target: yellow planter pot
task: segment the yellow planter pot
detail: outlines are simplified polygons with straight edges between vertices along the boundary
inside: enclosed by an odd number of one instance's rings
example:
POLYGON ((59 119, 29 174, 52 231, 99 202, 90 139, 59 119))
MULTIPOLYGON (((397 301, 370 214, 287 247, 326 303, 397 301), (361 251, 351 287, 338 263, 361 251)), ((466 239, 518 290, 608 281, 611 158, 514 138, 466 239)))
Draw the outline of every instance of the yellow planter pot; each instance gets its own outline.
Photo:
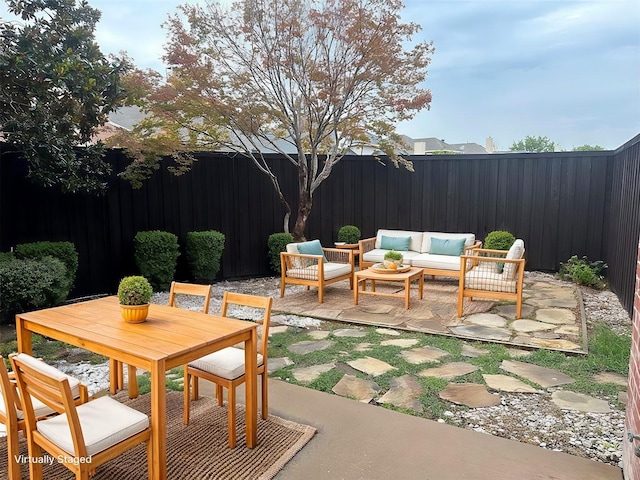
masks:
POLYGON ((120 305, 121 307, 122 318, 129 323, 141 323, 146 321, 148 315, 149 303, 144 305, 120 305))

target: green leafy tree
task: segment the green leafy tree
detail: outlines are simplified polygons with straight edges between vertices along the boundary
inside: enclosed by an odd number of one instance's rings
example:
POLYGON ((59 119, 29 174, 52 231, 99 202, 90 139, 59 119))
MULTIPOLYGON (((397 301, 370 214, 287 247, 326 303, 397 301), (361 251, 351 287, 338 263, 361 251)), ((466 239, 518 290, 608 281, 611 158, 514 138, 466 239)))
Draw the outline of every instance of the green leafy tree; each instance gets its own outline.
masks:
POLYGON ((166 82, 154 72, 138 72, 131 76, 132 88, 140 93, 140 104, 151 115, 134 129, 134 139, 113 139, 117 144, 129 150, 135 159, 123 176, 138 183, 157 168, 158 153, 168 152, 178 160, 177 169, 188 168, 190 159, 180 149, 201 149, 230 151, 248 157, 269 178, 285 210, 284 231, 288 233, 292 202, 298 205, 292 234, 297 241, 303 239, 306 222, 312 210, 313 194, 349 150, 371 145, 384 153, 396 167, 401 165, 412 171, 412 163, 395 153, 405 144, 394 128, 398 122, 413 118, 418 111, 429 107, 432 93, 418 86, 425 80, 433 49, 430 42, 411 43, 412 37, 420 28, 417 24, 400 22, 401 0, 240 0, 227 7, 214 3, 179 6, 182 15, 173 15, 167 23, 169 38, 164 59, 172 67, 166 82), (298 189, 295 201, 285 198, 277 176, 265 155, 266 151, 281 153, 297 171, 298 189))
POLYGON ((534 153, 547 152, 553 152, 556 146, 555 143, 545 136, 544 137, 538 136, 539 137, 528 136, 523 140, 514 142, 510 148, 511 151, 521 151, 534 153))
POLYGON ((96 128, 106 122, 108 114, 124 101, 125 93, 118 78, 131 67, 127 58, 104 58, 94 39, 94 30, 101 13, 90 7, 86 1, 64 0, 7 0, 8 11, 21 19, 16 21, 0 20, 0 126, 5 140, 21 152, 29 167, 29 176, 38 183, 47 186, 59 185, 64 191, 96 191, 106 186, 104 178, 110 171, 109 167, 102 159, 104 146, 100 143, 88 145, 80 150, 76 147, 90 143, 96 128))
POLYGON ((605 150, 604 148, 598 145, 593 146, 586 144, 581 146, 575 147, 574 146, 573 151, 600 151, 605 150))

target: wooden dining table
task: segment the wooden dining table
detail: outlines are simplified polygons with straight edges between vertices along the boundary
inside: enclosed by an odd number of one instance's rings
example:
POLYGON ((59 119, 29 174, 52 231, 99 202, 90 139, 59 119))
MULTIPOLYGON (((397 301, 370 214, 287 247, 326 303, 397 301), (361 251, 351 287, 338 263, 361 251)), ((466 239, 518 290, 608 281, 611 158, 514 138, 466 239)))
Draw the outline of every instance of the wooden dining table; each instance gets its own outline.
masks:
POLYGON ((147 322, 136 324, 127 323, 122 320, 117 297, 110 296, 16 315, 18 348, 20 352, 32 353, 32 332, 64 342, 133 366, 150 371, 151 393, 152 466, 151 478, 161 480, 167 479, 166 398, 165 375, 167 370, 183 365, 202 356, 244 341, 246 378, 246 446, 253 449, 257 440, 257 327, 255 323, 151 303, 147 322))

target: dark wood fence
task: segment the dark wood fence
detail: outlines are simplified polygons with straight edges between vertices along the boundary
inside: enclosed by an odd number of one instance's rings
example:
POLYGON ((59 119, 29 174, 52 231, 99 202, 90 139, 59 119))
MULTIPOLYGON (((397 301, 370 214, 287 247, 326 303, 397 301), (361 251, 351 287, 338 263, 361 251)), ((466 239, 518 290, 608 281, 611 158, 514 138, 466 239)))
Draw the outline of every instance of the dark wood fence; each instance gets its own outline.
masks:
MULTIPOLYGON (((639 193, 640 189, 640 135, 614 152, 569 152, 546 154, 412 156, 415 172, 382 165, 371 157, 354 156, 343 159, 316 193, 307 238, 319 238, 325 246, 333 243, 342 224, 359 225, 365 237, 374 235, 378 227, 428 231, 473 232, 481 240, 492 230, 508 230, 526 241, 528 269, 554 271, 573 254, 608 261, 611 285, 629 311, 632 306, 637 241, 640 233, 639 193)), ((177 177, 161 169, 141 190, 134 190, 114 175, 105 196, 67 195, 33 186, 25 177, 24 165, 17 157, 5 154, 0 163, 0 250, 5 251, 18 243, 41 240, 66 240, 74 242, 81 257, 75 296, 114 291, 120 276, 134 272, 132 241, 137 231, 157 229, 176 233, 182 245, 188 231, 215 229, 227 235, 220 277, 229 279, 270 274, 267 253, 267 238, 271 233, 282 231, 283 211, 268 179, 247 159, 216 154, 201 155, 190 173, 177 177)), ((286 160, 273 155, 272 162, 288 198, 295 203, 296 172, 286 160)), ((115 172, 121 171, 127 160, 116 150, 108 153, 115 172)), ((182 257, 176 277, 185 279, 188 274, 182 257)))

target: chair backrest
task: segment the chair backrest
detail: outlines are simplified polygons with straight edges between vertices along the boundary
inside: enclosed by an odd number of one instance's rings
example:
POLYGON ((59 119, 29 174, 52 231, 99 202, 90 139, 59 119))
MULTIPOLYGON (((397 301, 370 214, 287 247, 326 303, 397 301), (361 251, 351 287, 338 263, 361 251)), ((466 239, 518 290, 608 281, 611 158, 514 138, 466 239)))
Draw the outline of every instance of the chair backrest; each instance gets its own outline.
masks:
POLYGON ((68 376, 51 366, 24 353, 10 354, 10 359, 17 382, 22 400, 26 426, 28 436, 36 429, 37 418, 34 412, 32 397, 40 401, 57 413, 66 414, 75 450, 74 454, 79 457, 87 457, 86 445, 80 424, 73 395, 68 376))
POLYGON ((178 307, 178 305, 175 296, 177 294, 181 294, 204 297, 203 312, 208 313, 211 294, 211 285, 193 284, 188 283, 172 282, 169 297, 169 306, 178 307))
POLYGON ((267 354, 268 337, 270 321, 270 317, 273 299, 268 297, 244 294, 226 291, 224 294, 221 311, 221 316, 228 317, 228 305, 233 305, 244 306, 263 310, 263 317, 254 321, 262 326, 262 332, 260 342, 258 346, 258 350, 266 360, 267 354))

